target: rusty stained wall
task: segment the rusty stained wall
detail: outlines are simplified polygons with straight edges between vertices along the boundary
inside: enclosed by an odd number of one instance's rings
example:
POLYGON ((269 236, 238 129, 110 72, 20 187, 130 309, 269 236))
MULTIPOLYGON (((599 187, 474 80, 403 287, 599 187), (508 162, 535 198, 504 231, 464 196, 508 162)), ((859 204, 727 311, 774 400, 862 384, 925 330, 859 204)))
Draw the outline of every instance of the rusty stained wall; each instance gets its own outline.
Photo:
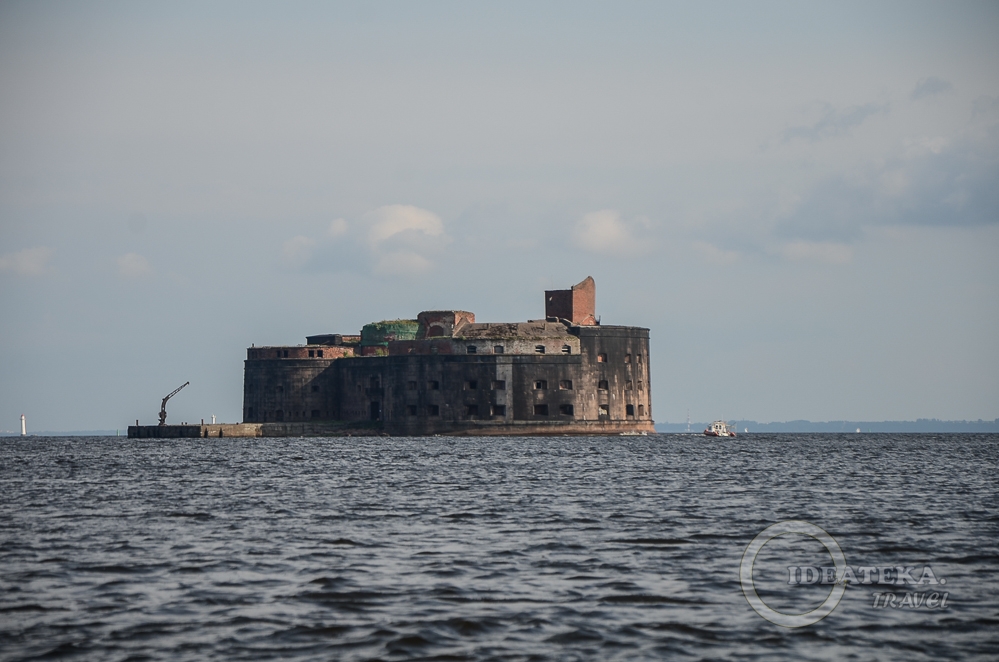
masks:
POLYGON ((634 327, 580 326, 566 329, 568 335, 539 339, 517 338, 507 354, 467 353, 467 345, 483 343, 490 353, 493 337, 391 342, 393 355, 377 357, 307 358, 308 347, 250 348, 245 366, 244 397, 244 422, 317 421, 368 422, 375 420, 399 434, 424 434, 454 431, 478 424, 563 424, 588 422, 621 424, 616 429, 626 429, 632 424, 647 430, 652 424, 648 329, 634 327), (406 349, 423 349, 438 347, 438 355, 401 352, 406 349), (545 354, 533 353, 535 343, 555 343, 545 354), (252 358, 256 350, 267 356, 280 350, 282 358, 252 358), (564 340, 571 344, 571 354, 560 353, 564 340), (547 416, 538 412, 536 405, 548 405, 547 416), (561 408, 571 404, 571 415, 561 408), (540 380, 546 388, 535 388, 540 380))
POLYGON ((635 419, 651 420, 651 378, 649 370, 649 336, 648 329, 634 327, 612 326, 582 326, 577 328, 580 334, 581 347, 585 369, 582 386, 586 393, 584 405, 584 417, 599 416, 599 405, 608 405, 610 420, 628 420, 627 405, 633 405, 635 419), (599 388, 601 380, 607 382, 607 389, 599 388))

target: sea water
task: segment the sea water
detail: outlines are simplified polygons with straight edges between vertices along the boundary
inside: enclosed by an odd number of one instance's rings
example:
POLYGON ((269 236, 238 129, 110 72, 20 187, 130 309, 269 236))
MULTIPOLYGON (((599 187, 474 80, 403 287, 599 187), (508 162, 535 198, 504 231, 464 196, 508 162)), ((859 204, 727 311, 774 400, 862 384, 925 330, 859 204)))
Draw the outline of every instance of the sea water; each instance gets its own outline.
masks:
MULTIPOLYGON (((512 438, 331 438, 140 440, 121 438, 0 438, 0 659, 9 660, 47 656, 71 659, 521 660, 750 659, 768 660, 995 659, 999 634, 999 435, 754 435, 728 440, 692 436, 512 438), (770 525, 793 520, 829 533, 851 568, 896 568, 916 576, 928 566, 936 583, 877 583, 848 583, 833 611, 817 622, 797 628, 777 625, 753 610, 740 572, 749 543, 770 525), (922 593, 919 606, 903 598, 922 593)), ((799 573, 802 568, 836 565, 828 546, 809 534, 773 539, 750 570, 757 594, 778 613, 810 613, 834 588, 799 573)))

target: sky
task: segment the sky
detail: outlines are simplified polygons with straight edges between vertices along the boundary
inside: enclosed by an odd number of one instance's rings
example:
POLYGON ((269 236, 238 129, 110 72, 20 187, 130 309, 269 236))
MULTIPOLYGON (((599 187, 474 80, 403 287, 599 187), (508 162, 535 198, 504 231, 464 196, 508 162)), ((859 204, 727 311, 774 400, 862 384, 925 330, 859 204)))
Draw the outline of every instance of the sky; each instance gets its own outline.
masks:
POLYGON ((537 319, 544 315, 543 292, 594 277, 602 322, 651 328, 653 416, 659 423, 692 420, 830 420, 993 419, 999 416, 999 4, 993 2, 497 3, 7 2, 0 4, 0 428, 17 431, 22 412, 33 430, 112 429, 155 421, 161 398, 187 380, 192 384, 169 403, 170 421, 240 420, 244 352, 249 345, 304 344, 306 334, 357 333, 363 324, 439 308, 471 310, 480 322, 537 319))

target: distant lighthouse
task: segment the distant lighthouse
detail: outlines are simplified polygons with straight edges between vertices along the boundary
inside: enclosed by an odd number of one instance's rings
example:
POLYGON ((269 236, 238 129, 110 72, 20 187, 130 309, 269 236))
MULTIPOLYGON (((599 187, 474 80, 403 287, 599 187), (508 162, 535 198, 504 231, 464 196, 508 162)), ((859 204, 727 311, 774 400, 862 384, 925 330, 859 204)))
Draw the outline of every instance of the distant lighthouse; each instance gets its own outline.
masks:
POLYGON ((26 421, 25 416, 23 413, 21 416, 21 436, 26 436, 26 421))

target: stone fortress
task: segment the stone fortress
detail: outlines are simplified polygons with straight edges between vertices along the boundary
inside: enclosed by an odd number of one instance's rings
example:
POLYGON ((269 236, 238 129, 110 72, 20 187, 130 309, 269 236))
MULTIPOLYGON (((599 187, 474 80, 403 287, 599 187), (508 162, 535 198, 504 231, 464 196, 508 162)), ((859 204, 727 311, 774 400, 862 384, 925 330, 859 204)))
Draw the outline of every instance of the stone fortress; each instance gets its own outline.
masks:
POLYGON ((129 436, 279 436, 361 434, 427 435, 434 434, 463 435, 637 434, 653 432, 648 328, 602 325, 595 314, 595 282, 590 277, 568 290, 545 291, 545 319, 506 323, 476 323, 474 313, 456 310, 420 312, 415 320, 391 320, 364 325, 359 335, 309 335, 306 345, 249 347, 244 372, 243 425, 190 425, 191 431, 175 433, 147 425, 129 436))

